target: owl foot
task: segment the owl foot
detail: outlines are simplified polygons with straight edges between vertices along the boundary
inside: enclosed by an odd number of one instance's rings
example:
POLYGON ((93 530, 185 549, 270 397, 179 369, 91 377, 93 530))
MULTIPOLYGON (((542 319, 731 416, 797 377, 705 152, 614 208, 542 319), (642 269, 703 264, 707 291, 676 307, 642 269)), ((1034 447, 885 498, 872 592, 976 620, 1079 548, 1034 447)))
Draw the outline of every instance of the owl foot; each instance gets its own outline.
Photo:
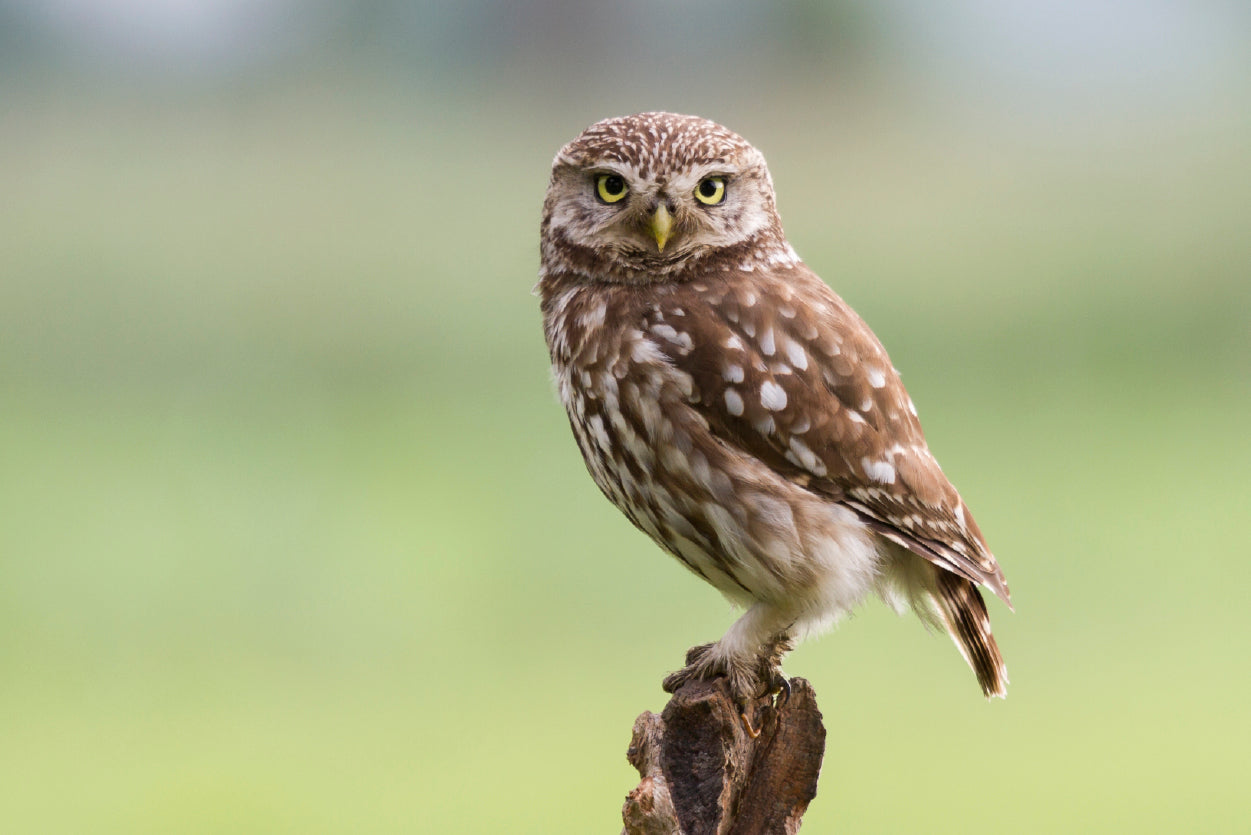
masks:
MULTIPOLYGON (((776 709, 780 708, 788 702, 791 694, 791 684, 779 669, 774 668, 771 672, 770 682, 762 698, 772 699, 772 706, 776 709)), ((750 717, 752 706, 751 702, 737 701, 736 704, 740 711, 740 718, 747 733, 752 739, 758 738, 763 728, 757 728, 753 726, 750 717)))
POLYGON ((708 644, 692 648, 687 654, 685 667, 667 676, 661 685, 666 692, 673 693, 691 681, 709 681, 719 678, 725 678, 730 692, 737 704, 747 704, 768 694, 773 676, 763 677, 763 671, 758 661, 743 662, 732 657, 728 658, 713 651, 717 644, 708 644))
MULTIPOLYGON (((760 660, 761 667, 759 671, 762 679, 768 682, 763 698, 772 698, 774 709, 780 708, 788 702, 792 691, 790 683, 777 664, 781 657, 778 653, 776 660, 769 656, 762 656, 760 660)), ((754 727, 751 723, 747 706, 740 703, 740 717, 748 734, 752 739, 757 739, 762 730, 754 727)), ((789 650, 789 641, 786 646, 789 650)))
POLYGON ((789 681, 779 670, 775 672, 772 688, 768 694, 775 697, 775 706, 780 707, 788 702, 791 695, 792 689, 789 681))
POLYGON ((672 694, 691 681, 708 680, 727 674, 721 660, 713 657, 710 651, 716 646, 715 642, 690 648, 687 652, 685 667, 666 676, 661 685, 665 692, 672 694))
POLYGON ((764 698, 777 697, 779 706, 788 700, 791 688, 780 668, 782 656, 794 646, 787 633, 778 633, 763 646, 757 656, 746 663, 732 657, 728 658, 715 652, 716 643, 695 646, 687 652, 685 668, 666 676, 661 685, 667 693, 674 693, 689 682, 725 678, 732 698, 738 708, 747 733, 755 739, 761 731, 754 727, 749 718, 755 703, 764 698))

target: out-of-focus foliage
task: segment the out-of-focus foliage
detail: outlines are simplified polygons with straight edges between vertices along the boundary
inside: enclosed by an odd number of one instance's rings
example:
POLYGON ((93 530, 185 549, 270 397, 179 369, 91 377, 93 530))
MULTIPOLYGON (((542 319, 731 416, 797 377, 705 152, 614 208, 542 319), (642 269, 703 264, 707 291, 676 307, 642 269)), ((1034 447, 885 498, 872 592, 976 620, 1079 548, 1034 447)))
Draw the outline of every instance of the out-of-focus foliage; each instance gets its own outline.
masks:
MULTIPOLYGON (((1246 614, 1251 388, 1251 132, 1239 79, 1190 66, 1166 73, 1170 96, 1043 85, 1015 64, 993 79, 897 56, 891 44, 923 44, 931 57, 971 34, 888 13, 859 20, 849 5, 832 7, 836 27, 857 26, 857 73, 797 46, 767 12, 767 47, 725 84, 694 61, 656 74, 597 76, 596 55, 631 46, 677 6, 634 3, 625 24, 575 17, 569 51, 539 35, 562 8, 537 2, 514 7, 515 30, 488 3, 457 7, 467 32, 497 31, 463 71, 382 71, 362 54, 394 47, 367 33, 195 79, 116 70, 90 78, 45 48, 5 80, 0 169, 0 795, 5 832, 613 832, 633 775, 622 757, 635 713, 664 704, 658 681, 689 645, 719 636, 734 613, 621 519, 591 485, 550 388, 535 299, 537 217, 552 153, 592 119, 651 107, 697 112, 730 124, 769 155, 787 230, 799 253, 873 324, 911 388, 935 452, 970 504, 1006 570, 1018 612, 990 603, 1013 682, 1007 702, 987 704, 951 644, 872 602, 835 633, 796 651, 786 669, 814 681, 831 735, 819 794, 804 831, 1233 831, 1244 820, 1251 640, 1246 614)), ((54 39, 58 28, 12 1, 0 10, 54 39)), ((734 50, 744 24, 716 17, 716 40, 734 50)), ((1142 57, 1144 80, 1166 71, 1142 57)), ((300 22, 302 6, 270 19, 300 22)))

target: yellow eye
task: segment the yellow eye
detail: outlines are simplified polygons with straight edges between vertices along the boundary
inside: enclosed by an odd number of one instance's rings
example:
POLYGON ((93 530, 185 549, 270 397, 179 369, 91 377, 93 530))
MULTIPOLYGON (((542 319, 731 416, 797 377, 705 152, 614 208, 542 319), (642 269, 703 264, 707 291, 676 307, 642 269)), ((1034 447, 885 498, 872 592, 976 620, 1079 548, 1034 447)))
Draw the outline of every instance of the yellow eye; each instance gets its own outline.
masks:
POLYGON ((697 200, 706 205, 715 205, 724 201, 726 190, 725 177, 714 176, 703 179, 696 188, 695 193, 697 200))
POLYGON ((609 204, 618 202, 626 196, 628 188, 624 180, 620 175, 612 174, 601 174, 596 177, 596 189, 598 197, 604 202, 609 204))

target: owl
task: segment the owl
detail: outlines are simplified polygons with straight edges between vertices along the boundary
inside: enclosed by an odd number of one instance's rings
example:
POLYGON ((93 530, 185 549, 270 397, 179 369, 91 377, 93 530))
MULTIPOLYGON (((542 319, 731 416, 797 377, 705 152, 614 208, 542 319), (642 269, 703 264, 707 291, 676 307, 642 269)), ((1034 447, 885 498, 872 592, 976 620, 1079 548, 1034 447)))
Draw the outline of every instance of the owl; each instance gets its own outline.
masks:
POLYGON ((725 677, 739 705, 785 687, 779 661, 795 642, 827 629, 872 591, 900 612, 911 607, 925 623, 949 633, 988 697, 1006 695, 1007 674, 978 585, 987 587, 1011 606, 1005 578, 969 511, 927 447, 915 407, 881 344, 864 321, 800 259, 783 234, 765 158, 754 146, 719 124, 697 117, 655 112, 604 120, 591 126, 556 154, 542 212, 540 279, 537 288, 556 387, 587 469, 600 490, 637 528, 744 611, 720 640, 689 652, 686 666, 663 681, 671 693, 689 680, 725 677))

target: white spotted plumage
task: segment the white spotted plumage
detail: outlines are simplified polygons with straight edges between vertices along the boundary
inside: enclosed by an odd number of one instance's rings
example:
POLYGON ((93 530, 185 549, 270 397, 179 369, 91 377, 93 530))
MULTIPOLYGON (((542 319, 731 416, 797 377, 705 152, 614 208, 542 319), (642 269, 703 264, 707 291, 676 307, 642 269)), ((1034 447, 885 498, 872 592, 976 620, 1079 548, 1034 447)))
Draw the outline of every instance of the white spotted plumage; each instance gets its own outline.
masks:
POLYGON ((540 284, 545 329, 559 393, 588 469, 599 488, 632 522, 683 563, 747 610, 724 637, 665 683, 671 689, 692 678, 727 675, 735 692, 746 698, 767 684, 779 656, 792 640, 821 630, 874 590, 895 607, 909 606, 951 634, 988 695, 1004 695, 1007 678, 976 583, 986 585, 1007 601, 1007 585, 976 524, 928 451, 910 398, 881 346, 863 321, 801 262, 783 235, 764 157, 744 139, 707 120, 670 114, 644 114, 596 123, 557 154, 544 208, 540 284), (725 183, 723 201, 710 206, 693 198, 702 179, 716 176, 725 183), (619 176, 626 196, 610 204, 596 198, 596 176, 619 176))

